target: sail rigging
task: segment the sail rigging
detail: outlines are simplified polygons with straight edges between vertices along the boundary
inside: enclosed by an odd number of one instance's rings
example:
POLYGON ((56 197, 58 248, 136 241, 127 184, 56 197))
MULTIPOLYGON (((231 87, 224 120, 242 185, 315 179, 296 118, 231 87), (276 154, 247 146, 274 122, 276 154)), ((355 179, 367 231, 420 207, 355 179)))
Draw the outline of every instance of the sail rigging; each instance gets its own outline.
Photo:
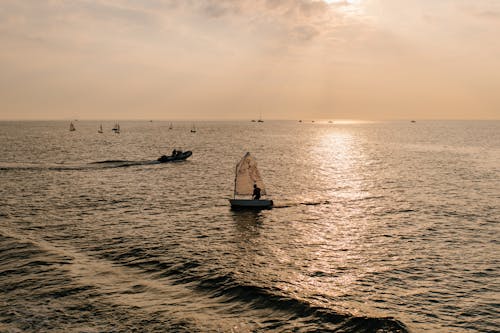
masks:
POLYGON ((252 195, 254 183, 261 189, 261 194, 265 196, 266 192, 264 184, 257 167, 257 162, 255 158, 248 152, 247 152, 236 166, 235 186, 234 191, 234 196, 239 195, 252 195))

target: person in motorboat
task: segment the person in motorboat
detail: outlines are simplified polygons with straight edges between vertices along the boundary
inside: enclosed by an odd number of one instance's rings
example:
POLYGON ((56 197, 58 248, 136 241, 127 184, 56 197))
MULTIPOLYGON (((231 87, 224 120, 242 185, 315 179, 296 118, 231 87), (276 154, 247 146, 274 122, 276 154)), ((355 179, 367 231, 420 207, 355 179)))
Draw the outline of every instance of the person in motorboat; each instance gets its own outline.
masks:
POLYGON ((176 156, 177 152, 178 151, 174 148, 172 152, 172 156, 176 156))
POLYGON ((261 189, 256 185, 258 184, 254 184, 254 188, 252 196, 253 201, 254 200, 259 200, 261 196, 261 189))

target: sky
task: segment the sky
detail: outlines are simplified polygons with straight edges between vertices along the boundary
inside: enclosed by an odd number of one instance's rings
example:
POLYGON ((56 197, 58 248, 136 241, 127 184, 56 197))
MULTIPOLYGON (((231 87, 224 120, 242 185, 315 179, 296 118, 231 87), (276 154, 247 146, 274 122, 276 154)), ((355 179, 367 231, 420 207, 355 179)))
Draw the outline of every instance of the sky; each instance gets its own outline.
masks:
POLYGON ((256 119, 261 115, 266 119, 355 119, 374 120, 407 119, 500 119, 500 1, 494 0, 141 0, 0 0, 0 119, 139 119, 192 120, 256 119))

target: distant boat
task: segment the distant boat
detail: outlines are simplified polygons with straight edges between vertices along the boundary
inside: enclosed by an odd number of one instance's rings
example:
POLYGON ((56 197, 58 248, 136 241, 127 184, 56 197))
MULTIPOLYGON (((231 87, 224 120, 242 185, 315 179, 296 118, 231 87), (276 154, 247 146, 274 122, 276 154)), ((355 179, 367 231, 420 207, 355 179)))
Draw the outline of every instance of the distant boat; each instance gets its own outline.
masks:
POLYGON ((169 130, 173 129, 173 125, 170 121, 169 130))
POLYGON ((100 125, 97 132, 102 134, 103 132, 102 124, 100 124, 100 125))
POLYGON ((115 123, 115 125, 112 129, 113 132, 117 134, 120 134, 120 127, 119 123, 115 123))
POLYGON ((417 122, 415 120, 411 120, 412 124, 413 123, 417 122))
POLYGON ((163 155, 159 158, 156 160, 161 163, 162 163, 178 161, 181 161, 186 159, 192 155, 192 151, 187 151, 185 152, 174 150, 172 154, 173 155, 167 156, 168 155, 163 155))
POLYGON ((237 198, 237 196, 252 196, 254 191, 254 184, 260 189, 260 193, 265 196, 266 192, 265 187, 257 167, 257 162, 249 152, 247 152, 236 166, 235 175, 235 181, 233 199, 229 199, 232 209, 270 209, 273 205, 273 201, 268 199, 259 199, 237 198))
POLYGON ((251 122, 256 122, 256 120, 252 119, 251 122))
POLYGON ((260 123, 261 123, 265 122, 262 120, 262 114, 260 114, 260 116, 258 120, 256 121, 260 123))
POLYGON ((76 129, 73 123, 74 122, 70 122, 69 131, 76 131, 76 129))
POLYGON ((196 133, 197 130, 196 129, 195 125, 193 124, 191 129, 190 132, 192 133, 196 133))
POLYGON ((300 123, 302 123, 302 120, 297 121, 300 123))

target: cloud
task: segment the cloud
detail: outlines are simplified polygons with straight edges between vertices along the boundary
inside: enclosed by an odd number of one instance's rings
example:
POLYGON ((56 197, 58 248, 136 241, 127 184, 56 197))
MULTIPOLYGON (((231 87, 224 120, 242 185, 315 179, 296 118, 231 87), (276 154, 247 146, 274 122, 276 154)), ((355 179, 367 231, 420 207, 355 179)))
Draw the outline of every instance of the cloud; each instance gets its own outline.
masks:
POLYGON ((319 32, 318 30, 312 26, 296 26, 294 29, 294 37, 296 40, 307 41, 311 40, 320 33, 319 32))
POLYGON ((497 1, 485 0, 481 0, 476 2, 461 1, 457 3, 457 6, 463 14, 472 16, 481 19, 491 20, 495 23, 500 24, 500 3, 497 1))
POLYGON ((317 0, 79 0, 3 0, 0 4, 0 111, 18 115, 37 108, 60 116, 77 109, 88 117, 97 117, 105 112, 111 118, 125 114, 149 117, 200 116, 205 112, 208 117, 247 117, 259 109, 269 109, 280 117, 299 117, 302 112, 313 112, 312 116, 330 117, 352 113, 352 117, 390 114, 394 116, 406 109, 423 110, 461 110, 468 108, 495 110, 498 100, 495 93, 500 75, 496 65, 500 48, 496 32, 496 17, 500 9, 497 1, 479 0, 406 0, 321 1, 317 0))

